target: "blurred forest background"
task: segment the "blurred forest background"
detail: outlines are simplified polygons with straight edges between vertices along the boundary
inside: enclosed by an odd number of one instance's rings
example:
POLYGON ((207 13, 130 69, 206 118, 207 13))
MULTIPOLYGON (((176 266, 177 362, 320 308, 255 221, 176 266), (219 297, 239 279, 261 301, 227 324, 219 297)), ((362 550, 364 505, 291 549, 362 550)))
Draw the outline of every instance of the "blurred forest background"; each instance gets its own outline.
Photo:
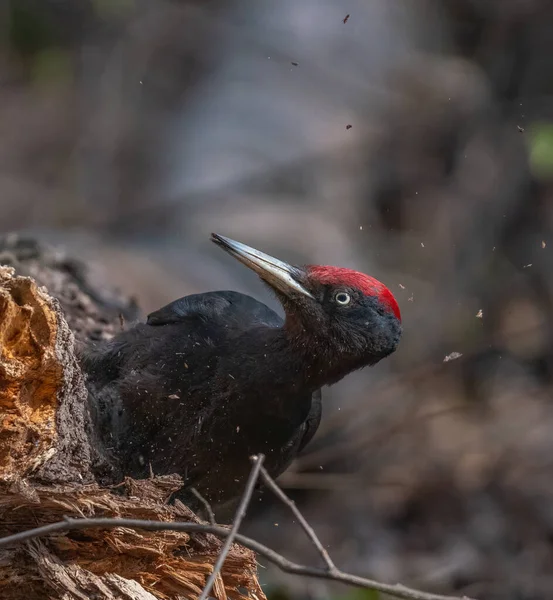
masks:
MULTIPOLYGON (((539 600, 553 597, 553 24, 553 2, 541 0, 1 0, 0 11, 0 231, 26 231, 71 249, 77 257, 91 260, 99 275, 136 296, 145 313, 185 294, 212 289, 237 289, 276 305, 257 278, 208 242, 213 230, 293 262, 334 264, 356 268, 378 277, 392 289, 401 307, 405 331, 400 348, 391 358, 326 390, 324 422, 316 439, 280 482, 297 501, 340 567, 379 579, 488 599, 539 600)), ((281 508, 263 496, 247 525, 249 534, 300 561, 318 560, 301 530, 281 508)), ((269 598, 373 599, 377 596, 283 575, 268 566, 260 574, 269 598)))

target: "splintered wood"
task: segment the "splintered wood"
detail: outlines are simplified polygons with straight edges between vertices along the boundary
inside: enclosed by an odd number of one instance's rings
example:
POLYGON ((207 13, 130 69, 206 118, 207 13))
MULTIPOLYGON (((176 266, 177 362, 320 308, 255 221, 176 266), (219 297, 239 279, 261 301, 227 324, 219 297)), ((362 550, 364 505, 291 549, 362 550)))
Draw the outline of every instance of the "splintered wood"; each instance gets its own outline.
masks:
MULTIPOLYGON (((74 338, 58 302, 31 278, 18 276, 12 267, 0 267, 0 537, 71 517, 123 517, 155 520, 201 522, 190 510, 178 501, 169 505, 168 498, 183 485, 177 475, 138 481, 127 479, 116 490, 101 485, 94 479, 95 448, 88 418, 86 387, 76 356, 74 338)), ((63 600, 176 600, 196 598, 201 592, 223 543, 213 535, 170 532, 148 532, 117 528, 110 530, 93 529, 56 534, 0 550, 0 597, 4 600, 58 599, 63 600)), ((256 579, 256 560, 253 552, 234 543, 211 594, 220 600, 265 597, 256 579)))
POLYGON ((59 303, 29 277, 16 276, 13 268, 0 266, 0 481, 17 481, 30 476, 50 483, 88 482, 93 480, 91 469, 91 448, 86 429, 86 409, 87 393, 74 350, 74 338, 63 316, 59 303))
POLYGON ((15 277, 12 268, 0 267, 0 408, 1 412, 0 435, 0 477, 6 479, 28 475, 55 452, 57 437, 55 420, 57 404, 57 390, 61 387, 63 370, 55 355, 55 343, 57 331, 56 313, 49 308, 47 298, 29 278, 15 277))
MULTIPOLYGON (((116 600, 176 600, 198 597, 224 542, 209 534, 189 534, 181 532, 149 532, 119 527, 111 530, 91 529, 34 540, 2 552, 0 566, 0 597, 8 600, 27 600, 37 598, 116 600)), ((168 476, 142 481, 127 480, 117 496, 95 484, 72 489, 65 486, 34 486, 32 498, 25 491, 7 487, 0 491, 0 509, 2 536, 40 524, 62 520, 64 516, 82 517, 109 516, 166 521, 201 522, 190 510, 178 501, 173 505, 166 504, 167 496, 180 488, 182 481, 176 476, 168 476)), ((239 600, 251 597, 265 599, 256 578, 256 563, 254 553, 234 543, 211 595, 219 599, 239 600)))

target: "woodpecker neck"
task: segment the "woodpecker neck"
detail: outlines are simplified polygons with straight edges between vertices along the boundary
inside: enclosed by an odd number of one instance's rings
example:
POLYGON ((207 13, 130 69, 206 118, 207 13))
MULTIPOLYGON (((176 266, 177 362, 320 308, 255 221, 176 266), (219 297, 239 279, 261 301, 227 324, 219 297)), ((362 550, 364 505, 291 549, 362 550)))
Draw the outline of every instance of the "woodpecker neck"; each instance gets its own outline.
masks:
POLYGON ((292 350, 291 354, 297 357, 298 363, 302 365, 302 373, 305 381, 313 390, 318 389, 326 385, 331 385, 337 382, 353 371, 367 365, 366 358, 347 353, 344 346, 331 339, 315 333, 309 334, 304 330, 303 334, 287 339, 292 350))
POLYGON ((279 328, 260 327, 251 330, 240 339, 229 352, 229 356, 240 356, 240 371, 247 375, 246 380, 257 388, 266 389, 268 385, 272 390, 281 389, 284 395, 296 389, 302 389, 313 391, 328 383, 324 375, 323 365, 320 361, 318 352, 316 348, 317 344, 304 337, 291 337, 285 328, 279 328))
POLYGON ((282 328, 269 329, 263 330, 260 340, 263 346, 262 357, 268 357, 271 368, 270 372, 274 383, 280 382, 284 385, 305 387, 312 391, 337 382, 349 373, 370 363, 366 357, 360 357, 347 352, 347 345, 326 335, 323 329, 318 333, 314 331, 308 331, 298 323, 292 325, 288 319, 282 328))

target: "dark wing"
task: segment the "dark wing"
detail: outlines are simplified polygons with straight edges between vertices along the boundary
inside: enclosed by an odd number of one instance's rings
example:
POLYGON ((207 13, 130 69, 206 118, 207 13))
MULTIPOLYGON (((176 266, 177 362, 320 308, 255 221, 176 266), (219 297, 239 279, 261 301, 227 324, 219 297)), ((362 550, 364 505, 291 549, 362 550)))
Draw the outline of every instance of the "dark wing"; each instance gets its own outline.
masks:
POLYGON ((148 315, 146 324, 154 326, 181 323, 188 320, 199 319, 210 321, 224 320, 228 324, 236 323, 265 325, 271 327, 280 327, 284 321, 279 315, 262 303, 247 295, 232 291, 217 291, 191 295, 176 300, 148 315))
POLYGON ((314 391, 312 398, 312 403, 310 412, 305 423, 305 430, 298 448, 298 453, 302 451, 313 438, 320 424, 322 413, 322 394, 321 389, 314 391))
POLYGON ((90 380, 102 385, 118 378, 121 367, 129 356, 138 355, 151 356, 154 351, 154 345, 160 338, 155 331, 159 326, 176 325, 189 326, 191 331, 217 331, 224 327, 229 334, 233 329, 238 332, 249 326, 262 325, 270 327, 280 327, 284 323, 279 315, 262 303, 247 295, 232 291, 218 291, 186 296, 174 301, 147 316, 147 324, 140 323, 120 333, 109 342, 85 348, 81 352, 81 363, 88 375, 90 380))

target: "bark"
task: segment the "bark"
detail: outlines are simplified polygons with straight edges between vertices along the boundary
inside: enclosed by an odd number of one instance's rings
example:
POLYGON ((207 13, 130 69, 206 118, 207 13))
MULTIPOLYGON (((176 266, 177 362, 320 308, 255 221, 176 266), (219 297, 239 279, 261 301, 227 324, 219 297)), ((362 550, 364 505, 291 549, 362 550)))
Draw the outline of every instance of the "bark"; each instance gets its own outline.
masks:
MULTIPOLYGON (((92 280, 84 264, 32 241, 14 235, 0 238, 0 536, 61 520, 64 516, 126 517, 169 521, 178 520, 200 522, 194 513, 178 501, 171 504, 167 501, 183 484, 177 475, 137 481, 126 477, 117 487, 105 485, 111 467, 99 449, 89 415, 89 399, 77 357, 77 345, 111 337, 121 325, 121 319, 134 319, 139 314, 135 303, 92 280)), ((54 535, 0 551, 0 598, 12 600, 41 598, 71 600, 173 600, 198 597, 223 543, 213 536, 170 532, 142 532, 119 528, 112 530, 93 530, 54 535)), ((252 591, 259 599, 265 598, 256 579, 255 554, 235 543, 211 594, 218 598, 242 598, 252 591)))

